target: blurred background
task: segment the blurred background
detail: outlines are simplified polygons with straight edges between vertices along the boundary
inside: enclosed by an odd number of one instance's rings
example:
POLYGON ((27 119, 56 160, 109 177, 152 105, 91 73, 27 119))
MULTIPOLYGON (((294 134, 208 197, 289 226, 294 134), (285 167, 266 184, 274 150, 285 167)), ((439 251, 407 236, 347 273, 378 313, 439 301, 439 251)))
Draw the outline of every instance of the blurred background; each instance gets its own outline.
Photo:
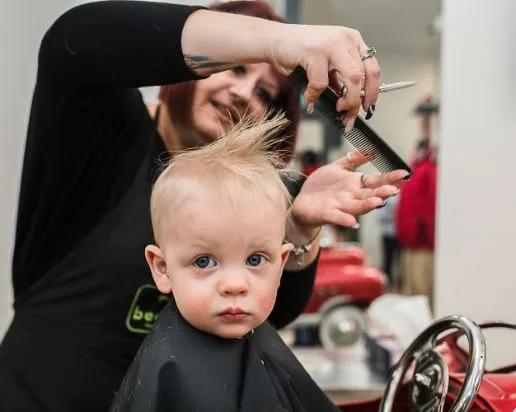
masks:
MULTIPOLYGON (((337 398, 363 398, 382 391, 388 368, 410 341, 435 318, 454 313, 466 315, 478 322, 494 320, 515 321, 514 278, 516 271, 513 248, 516 226, 514 184, 515 169, 512 151, 516 134, 516 103, 514 80, 516 64, 515 28, 510 19, 516 15, 516 1, 500 0, 490 3, 473 0, 383 0, 269 0, 276 10, 292 23, 344 25, 359 29, 368 45, 376 48, 384 82, 415 81, 416 86, 380 95, 371 125, 414 169, 414 178, 395 200, 364 217, 358 230, 325 227, 324 248, 313 298, 305 315, 282 333, 320 385, 337 398), (403 217, 424 222, 419 226, 399 220, 403 217)), ((10 272, 16 205, 30 99, 35 79, 38 46, 44 32, 58 15, 82 1, 68 0, 2 0, 0 18, 0 47, 3 56, 0 68, 0 193, 0 337, 13 313, 10 272)), ((353 149, 342 136, 317 113, 303 118, 294 166, 308 173, 353 149)), ((510 358, 516 336, 492 334, 488 341, 489 361, 502 363, 510 358)), ((147 102, 157 101, 156 88, 142 89, 147 102)), ((178 1, 174 3, 209 5, 211 1, 178 1)), ((374 170, 366 165, 365 173, 374 170)))

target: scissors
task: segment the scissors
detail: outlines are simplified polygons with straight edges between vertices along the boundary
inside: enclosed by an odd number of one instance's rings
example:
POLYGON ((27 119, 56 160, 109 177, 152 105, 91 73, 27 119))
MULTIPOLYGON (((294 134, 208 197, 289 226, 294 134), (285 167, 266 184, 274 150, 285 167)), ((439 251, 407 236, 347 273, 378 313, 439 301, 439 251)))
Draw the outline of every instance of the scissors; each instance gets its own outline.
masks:
MULTIPOLYGON (((414 86, 417 83, 414 81, 401 81, 403 82, 385 83, 381 85, 380 84, 379 91, 380 93, 393 91, 402 89, 414 86)), ((348 89, 346 85, 343 85, 342 90, 341 88, 340 96, 345 96, 347 93, 348 89)), ((360 94, 361 98, 365 96, 365 90, 362 90, 360 94)))
MULTIPOLYGON (((401 82, 389 83, 380 85, 379 90, 380 93, 392 91, 410 87, 415 85, 417 83, 413 81, 405 81, 401 82)), ((341 90, 340 96, 332 90, 336 97, 341 97, 346 95, 348 90, 346 85, 344 84, 341 90)), ((374 106, 367 109, 367 114, 364 120, 369 120, 373 115, 374 110, 374 106)), ((361 97, 365 96, 365 92, 363 89, 360 94, 361 97)))
MULTIPOLYGON (((385 83, 381 85, 380 84, 379 91, 380 93, 393 91, 402 89, 414 86, 417 83, 414 81, 401 81, 403 82, 385 83)), ((365 96, 365 92, 363 89, 360 94, 361 97, 365 96)))

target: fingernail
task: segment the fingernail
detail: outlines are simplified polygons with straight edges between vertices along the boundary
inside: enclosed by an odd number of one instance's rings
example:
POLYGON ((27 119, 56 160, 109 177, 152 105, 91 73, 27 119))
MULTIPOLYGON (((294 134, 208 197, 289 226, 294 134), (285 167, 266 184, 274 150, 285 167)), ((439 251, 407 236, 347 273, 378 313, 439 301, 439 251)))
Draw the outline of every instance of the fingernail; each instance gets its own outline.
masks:
POLYGON ((345 135, 346 135, 351 132, 354 126, 355 119, 353 118, 348 120, 345 125, 345 129, 344 131, 345 135))
POLYGON ((387 201, 383 201, 381 205, 380 203, 380 205, 376 207, 376 209, 380 209, 386 206, 387 205, 387 201))
POLYGON ((368 108, 367 113, 365 117, 365 120, 369 120, 373 116, 375 109, 375 103, 368 108))
POLYGON ((354 229, 359 229, 360 227, 360 223, 359 224, 358 222, 351 227, 354 229))
POLYGON ((405 171, 405 173, 402 177, 402 179, 407 179, 409 177, 410 173, 407 171, 405 171))
POLYGON ((347 110, 343 110, 338 112, 337 113, 337 117, 340 119, 344 117, 347 113, 347 110))
POLYGON ((314 109, 314 103, 309 103, 307 106, 307 112, 310 116, 313 113, 314 109))

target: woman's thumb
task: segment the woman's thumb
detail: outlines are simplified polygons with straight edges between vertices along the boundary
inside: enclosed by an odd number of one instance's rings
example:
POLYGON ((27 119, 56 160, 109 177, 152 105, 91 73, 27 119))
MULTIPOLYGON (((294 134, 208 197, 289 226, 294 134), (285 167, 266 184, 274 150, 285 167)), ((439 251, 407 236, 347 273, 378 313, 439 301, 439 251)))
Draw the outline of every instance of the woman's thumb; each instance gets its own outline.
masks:
POLYGON ((304 95, 304 101, 307 106, 307 110, 310 114, 313 110, 313 106, 320 96, 328 86, 328 66, 327 61, 321 60, 319 61, 314 61, 309 63, 305 69, 308 77, 308 85, 304 95))

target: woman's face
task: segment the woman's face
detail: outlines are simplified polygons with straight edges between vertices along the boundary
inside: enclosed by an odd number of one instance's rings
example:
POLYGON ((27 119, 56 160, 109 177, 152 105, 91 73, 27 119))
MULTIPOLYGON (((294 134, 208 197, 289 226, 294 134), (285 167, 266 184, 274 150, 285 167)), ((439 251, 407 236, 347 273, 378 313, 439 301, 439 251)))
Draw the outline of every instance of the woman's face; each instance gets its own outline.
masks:
POLYGON ((192 112, 194 128, 203 136, 207 143, 217 139, 222 135, 224 127, 228 125, 231 120, 238 121, 239 117, 245 114, 250 114, 256 117, 263 115, 272 104, 278 96, 280 89, 280 76, 269 64, 259 63, 236 67, 230 70, 214 74, 205 79, 197 81, 193 97, 193 108, 192 112))

